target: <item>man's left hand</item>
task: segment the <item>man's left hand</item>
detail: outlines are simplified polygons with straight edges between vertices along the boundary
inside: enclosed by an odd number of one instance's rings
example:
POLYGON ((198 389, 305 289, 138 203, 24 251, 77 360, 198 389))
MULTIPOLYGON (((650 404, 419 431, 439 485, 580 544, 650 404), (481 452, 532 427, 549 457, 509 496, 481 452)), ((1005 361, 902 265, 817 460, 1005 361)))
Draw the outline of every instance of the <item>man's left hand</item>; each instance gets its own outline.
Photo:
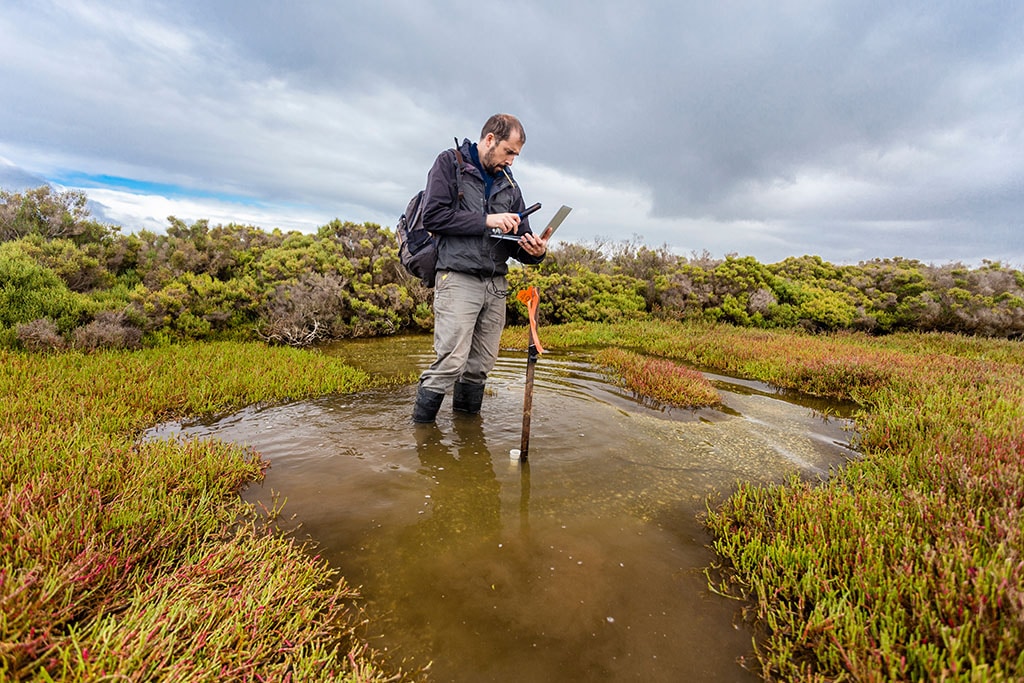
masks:
POLYGON ((545 254, 546 250, 547 241, 532 233, 526 233, 519 239, 519 246, 529 254, 535 257, 539 257, 545 254))

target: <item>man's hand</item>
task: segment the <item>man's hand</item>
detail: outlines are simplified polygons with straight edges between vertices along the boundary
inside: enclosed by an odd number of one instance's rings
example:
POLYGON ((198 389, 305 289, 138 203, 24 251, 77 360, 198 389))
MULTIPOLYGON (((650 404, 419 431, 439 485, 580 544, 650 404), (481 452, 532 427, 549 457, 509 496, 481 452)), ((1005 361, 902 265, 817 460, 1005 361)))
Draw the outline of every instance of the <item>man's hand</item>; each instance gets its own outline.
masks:
POLYGON ((527 233, 519 239, 519 246, 525 251, 531 255, 537 257, 544 255, 546 251, 547 240, 545 240, 532 233, 527 233))
POLYGON ((521 219, 517 213, 497 213, 486 215, 486 227, 492 230, 499 229, 504 234, 513 233, 518 227, 521 219))

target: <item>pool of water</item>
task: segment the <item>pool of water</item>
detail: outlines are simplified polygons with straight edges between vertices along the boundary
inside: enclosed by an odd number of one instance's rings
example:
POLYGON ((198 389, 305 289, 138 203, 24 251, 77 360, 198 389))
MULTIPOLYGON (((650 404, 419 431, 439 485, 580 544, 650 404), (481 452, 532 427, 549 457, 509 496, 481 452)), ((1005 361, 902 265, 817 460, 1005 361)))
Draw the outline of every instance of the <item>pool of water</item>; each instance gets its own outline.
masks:
MULTIPOLYGON (((434 426, 410 422, 415 386, 247 409, 218 419, 160 426, 151 435, 212 437, 253 446, 271 463, 265 481, 245 491, 246 499, 270 505, 275 495, 285 500, 285 515, 352 584, 361 587, 371 643, 407 669, 427 667, 430 681, 755 681, 742 662, 752 660, 751 631, 739 621, 739 604, 709 591, 705 570, 716 561, 699 518, 708 500, 728 494, 739 481, 778 482, 791 475, 822 479, 853 457, 844 406, 782 394, 758 383, 710 375, 724 401, 721 409, 666 410, 650 406, 613 385, 582 353, 545 353, 537 363, 528 462, 520 463, 509 451, 520 447, 526 354, 504 351, 490 380, 480 417, 453 416, 448 397, 434 426)), ((424 368, 432 360, 429 337, 339 343, 327 350, 373 372, 399 372, 424 368)))

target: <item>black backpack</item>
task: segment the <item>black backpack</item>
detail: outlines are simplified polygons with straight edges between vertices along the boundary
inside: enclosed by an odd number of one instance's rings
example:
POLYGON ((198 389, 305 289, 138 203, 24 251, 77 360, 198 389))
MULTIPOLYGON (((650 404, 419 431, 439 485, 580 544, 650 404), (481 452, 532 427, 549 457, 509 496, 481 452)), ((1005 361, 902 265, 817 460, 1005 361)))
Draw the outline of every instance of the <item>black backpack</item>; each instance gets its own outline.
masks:
MULTIPOLYGON (((421 189, 410 201, 405 211, 399 219, 396 228, 400 260, 402 264, 410 274, 420 279, 426 287, 434 287, 437 256, 436 237, 423 227, 423 198, 425 191, 421 189)), ((456 186, 459 202, 463 198, 461 185, 463 160, 456 137, 454 150, 456 157, 456 186)))

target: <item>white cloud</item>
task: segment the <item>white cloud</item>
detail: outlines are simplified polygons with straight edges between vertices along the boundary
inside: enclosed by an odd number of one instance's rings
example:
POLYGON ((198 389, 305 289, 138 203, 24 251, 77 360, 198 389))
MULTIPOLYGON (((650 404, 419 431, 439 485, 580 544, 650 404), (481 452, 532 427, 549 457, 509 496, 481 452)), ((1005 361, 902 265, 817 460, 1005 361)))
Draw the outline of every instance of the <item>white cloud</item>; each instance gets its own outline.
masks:
POLYGON ((115 190, 70 187, 84 191, 92 202, 98 206, 105 220, 124 226, 130 231, 146 229, 155 232, 163 232, 168 225, 167 217, 173 216, 190 223, 202 219, 208 219, 211 225, 232 223, 254 225, 268 230, 276 228, 309 232, 328 221, 321 221, 317 212, 306 209, 288 209, 278 206, 249 206, 208 199, 171 198, 152 194, 139 194, 115 190))
POLYGON ((0 88, 22 96, 0 99, 0 152, 26 173, 56 180, 113 175, 196 193, 194 200, 153 198, 151 205, 115 186, 86 190, 126 222, 163 223, 166 215, 284 226, 320 225, 335 217, 391 225, 452 135, 473 137, 488 114, 501 110, 522 114, 530 140, 517 170, 530 200, 575 206, 559 238, 643 239, 682 251, 740 252, 768 261, 811 252, 833 260, 898 255, 942 260, 992 258, 1023 260, 1024 162, 1024 60, 1018 34, 1024 7, 1007 2, 986 12, 920 1, 893 7, 842 0, 752 8, 685 2, 659 8, 582 4, 562 13, 543 3, 526 1, 527 28, 491 59, 465 54, 449 36, 444 2, 411 16, 402 3, 344 4, 310 1, 286 6, 275 3, 9 0, 0 16, 0 88), (203 196, 237 196, 238 204, 203 196))

